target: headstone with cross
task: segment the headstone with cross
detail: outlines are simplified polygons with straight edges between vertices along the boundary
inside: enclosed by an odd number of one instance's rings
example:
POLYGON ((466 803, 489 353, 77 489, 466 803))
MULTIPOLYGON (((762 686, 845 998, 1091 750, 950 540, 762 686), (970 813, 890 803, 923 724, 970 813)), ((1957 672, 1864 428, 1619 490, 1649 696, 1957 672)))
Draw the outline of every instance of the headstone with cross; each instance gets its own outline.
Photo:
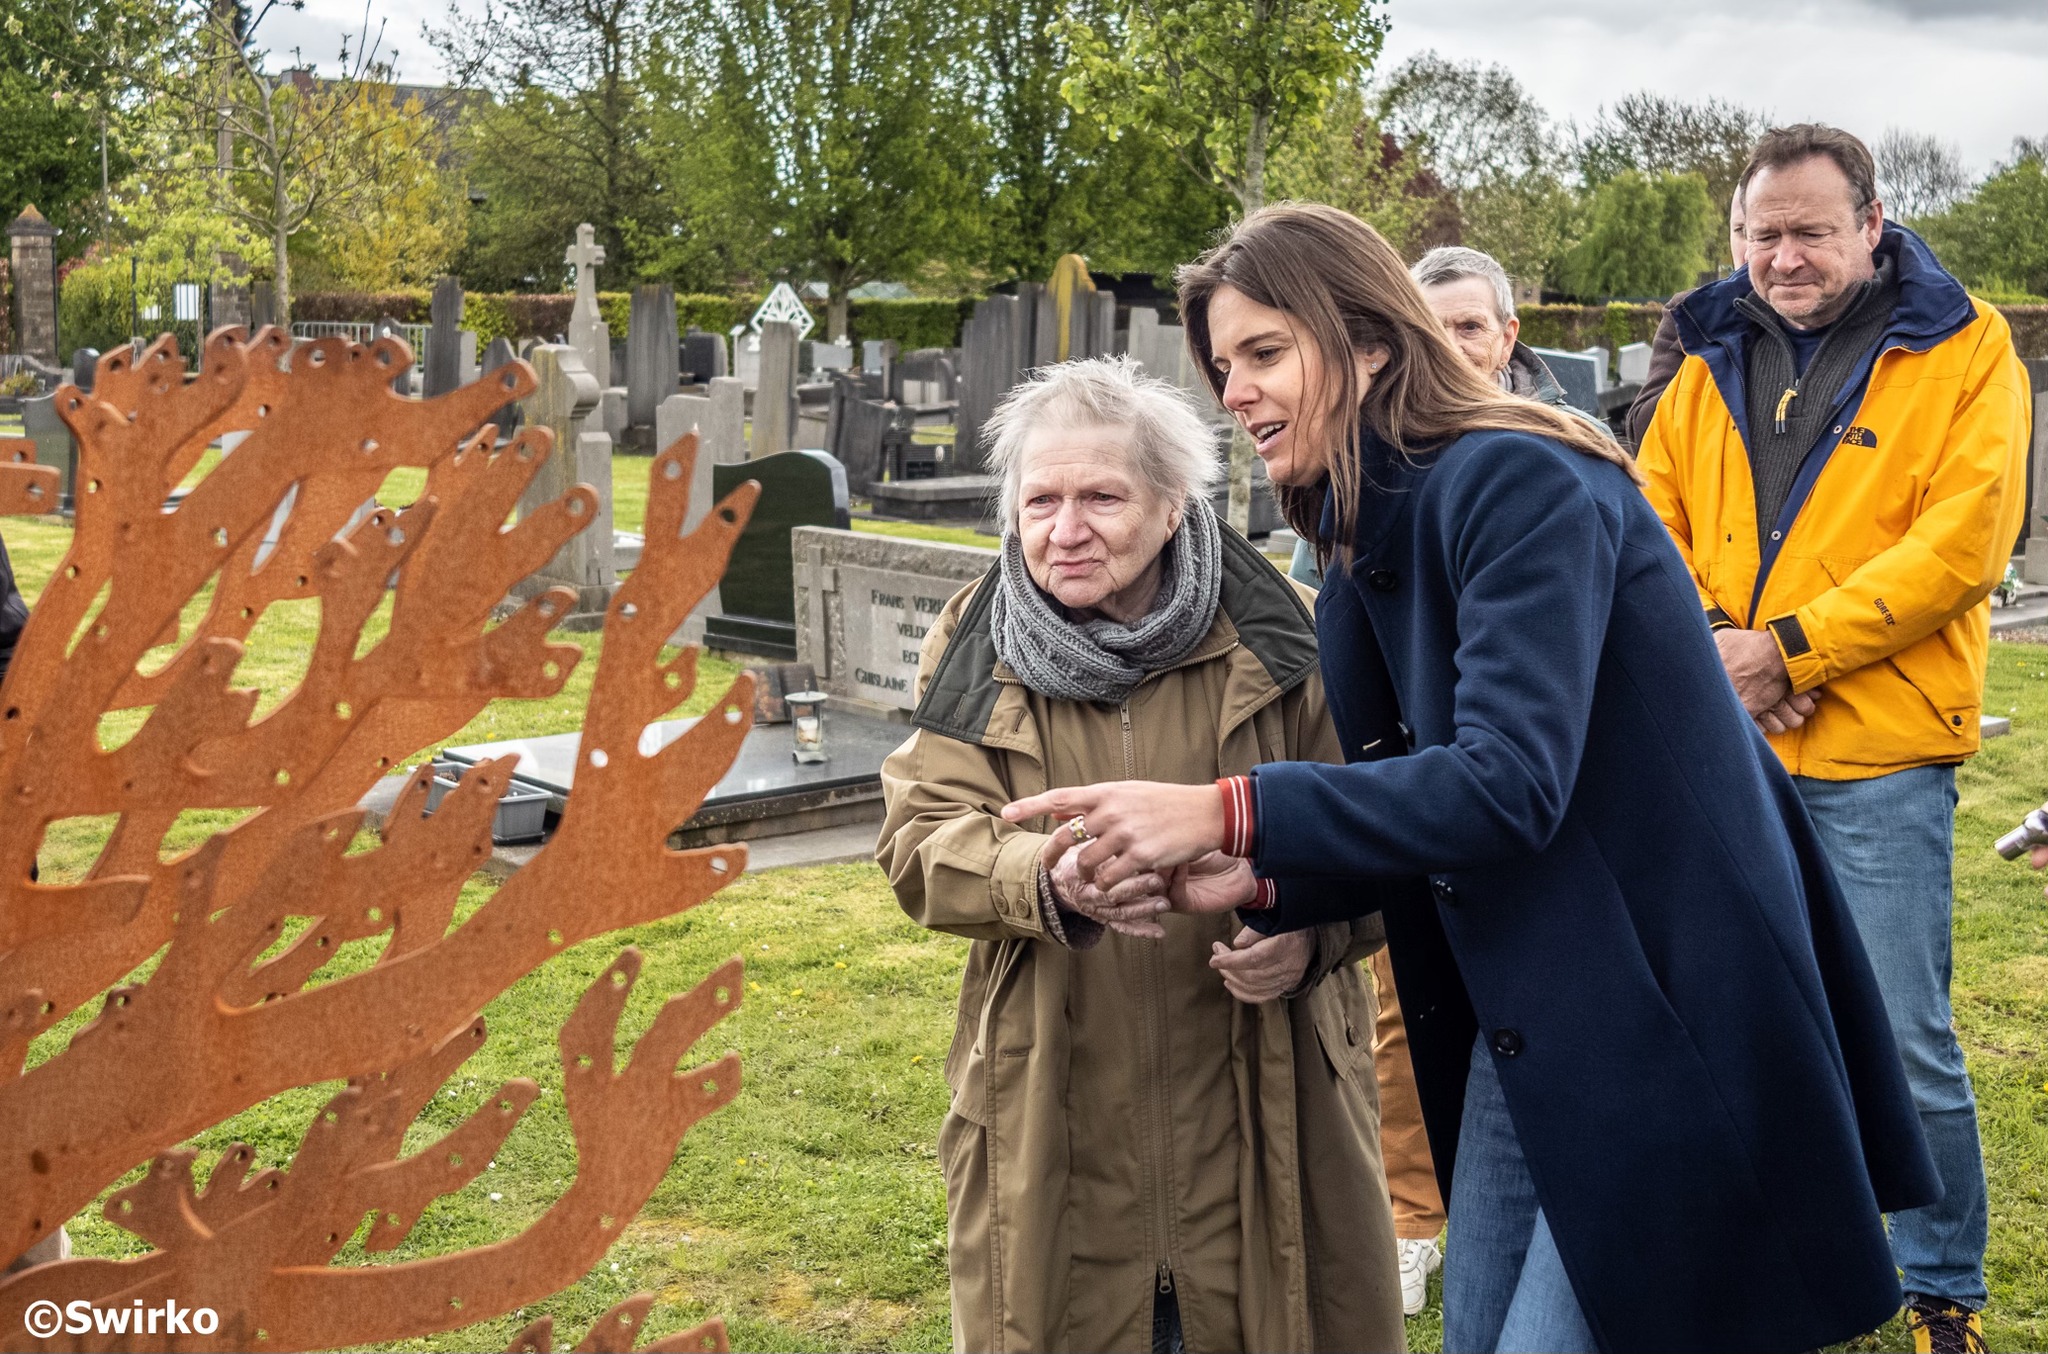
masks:
POLYGON ((584 368, 596 381, 600 390, 611 386, 611 339, 598 307, 595 270, 605 262, 605 251, 595 240, 595 229, 588 222, 577 226, 576 241, 566 250, 564 262, 575 269, 575 296, 569 325, 568 340, 582 355, 584 368))

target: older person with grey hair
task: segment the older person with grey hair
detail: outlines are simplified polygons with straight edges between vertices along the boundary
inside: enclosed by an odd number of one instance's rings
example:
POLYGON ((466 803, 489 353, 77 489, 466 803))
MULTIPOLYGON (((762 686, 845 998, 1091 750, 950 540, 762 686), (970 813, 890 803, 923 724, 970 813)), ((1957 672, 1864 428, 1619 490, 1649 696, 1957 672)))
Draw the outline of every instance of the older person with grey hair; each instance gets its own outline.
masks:
POLYGON ((1539 356, 1519 339, 1519 322, 1512 285, 1502 265, 1487 253, 1460 246, 1440 246, 1425 253, 1411 268, 1411 274, 1454 345, 1475 369, 1497 381, 1503 390, 1569 411, 1562 387, 1539 356))
POLYGON ((1117 357, 1047 367, 1009 395, 985 431, 1004 531, 999 561, 946 605, 923 644, 913 733, 881 770, 887 813, 876 855, 912 920, 971 940, 946 1075, 953 1094, 938 1143, 947 1188, 954 1347, 963 1350, 1400 1349, 1401 1305, 1373 1091, 1374 994, 1355 962, 1384 944, 1377 915, 1271 940, 1227 917, 1166 914, 1167 896, 1200 897, 1219 882, 1185 870, 1139 877, 1105 895, 1079 877, 1074 853, 1089 837, 1085 821, 1006 823, 1003 804, 1044 790, 1138 777, 1202 785, 1276 759, 1343 760, 1325 708, 1311 624, 1299 591, 1211 511, 1218 438, 1186 394, 1117 357))

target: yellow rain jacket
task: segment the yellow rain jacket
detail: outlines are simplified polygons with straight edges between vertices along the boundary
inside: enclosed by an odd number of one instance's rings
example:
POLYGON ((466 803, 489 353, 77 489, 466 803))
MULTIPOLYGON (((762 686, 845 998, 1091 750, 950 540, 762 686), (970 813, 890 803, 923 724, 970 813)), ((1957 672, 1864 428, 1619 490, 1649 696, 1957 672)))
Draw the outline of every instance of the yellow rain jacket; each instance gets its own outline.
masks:
POLYGON ((1691 294, 1675 312, 1686 359, 1659 404, 1639 454, 1648 496, 1686 558, 1713 625, 1770 630, 1783 652, 1794 692, 1818 692, 1818 709, 1807 724, 1769 739, 1792 774, 1842 780, 1874 777, 1918 765, 1958 762, 1976 752, 1989 636, 1989 593, 2002 578, 2024 516, 2026 451, 2031 421, 2029 383, 2002 315, 1971 298, 1914 233, 1888 223, 1878 250, 1892 251, 1900 282, 1899 302, 1872 357, 1850 380, 1821 438, 1804 461, 1777 522, 1758 523, 1746 437, 1745 354, 1751 323, 1734 306, 1752 288, 1744 272, 1691 294))

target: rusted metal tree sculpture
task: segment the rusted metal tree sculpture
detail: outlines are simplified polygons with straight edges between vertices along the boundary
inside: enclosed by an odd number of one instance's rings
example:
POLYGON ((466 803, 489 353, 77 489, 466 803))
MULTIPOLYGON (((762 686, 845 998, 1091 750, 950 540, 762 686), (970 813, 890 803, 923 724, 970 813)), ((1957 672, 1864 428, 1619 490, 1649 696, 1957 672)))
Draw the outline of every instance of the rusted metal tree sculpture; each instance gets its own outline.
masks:
MULTIPOLYGON (((38 1301, 211 1306, 218 1330, 131 1345, 278 1350, 370 1343, 487 1321, 562 1289, 596 1262, 660 1182, 686 1129, 739 1090, 737 1057, 679 1073, 678 1060, 742 999, 738 958, 669 1003, 615 1071, 614 1029, 641 962, 629 947, 585 995, 559 1040, 579 1172, 569 1190, 524 1233, 484 1248, 389 1265, 332 1264, 365 1222, 368 1251, 397 1247, 432 1201, 476 1177, 538 1092, 515 1079, 439 1143, 406 1155, 402 1141, 424 1103, 486 1036, 479 1012, 515 981, 575 942, 685 911, 740 873, 744 847, 669 851, 666 840, 728 768, 750 723, 751 685, 744 677, 686 737, 649 756, 637 736, 692 693, 695 649, 664 660, 664 643, 717 579, 756 494, 748 485, 682 535, 694 437, 653 459, 645 554, 612 603, 583 731, 576 791, 551 842, 460 926, 451 925, 459 889, 489 848, 490 819, 511 767, 480 765, 426 818, 426 775, 411 780, 378 848, 349 855, 361 797, 395 765, 464 726, 493 699, 557 694, 582 652, 547 636, 571 595, 556 588, 494 624, 502 599, 596 514, 586 485, 507 526, 517 498, 553 447, 546 428, 499 447, 484 418, 535 386, 524 362, 433 401, 405 400, 389 384, 412 360, 402 341, 293 343, 279 331, 211 336, 193 378, 171 339, 101 358, 94 394, 60 387, 56 406, 78 442, 75 541, 36 605, 0 695, 0 1264, 21 1254, 140 1163, 146 1176, 109 1197, 105 1216, 155 1247, 137 1259, 44 1264, 0 1284, 0 1343, 21 1341, 25 1314, 38 1301), (308 1129, 290 1169, 254 1171, 247 1147, 230 1148, 198 1189, 185 1140, 280 1091, 346 1079, 308 1129), (246 638, 272 603, 318 598, 320 628, 298 687, 259 720, 255 693, 229 685, 246 638), (80 882, 30 881, 48 825, 79 815, 118 816, 101 856, 80 882), (254 810, 195 850, 162 860, 164 834, 186 809, 254 810), (426 467, 426 493, 409 509, 349 518, 397 466, 426 467), (18 1072, 36 1035, 96 999, 99 1015, 32 1070, 18 1072), (223 432, 248 434, 171 512, 164 499, 223 432), (342 944, 383 938, 376 963, 342 977, 319 974, 342 944), (211 588, 210 603, 166 664, 138 670, 150 650, 179 640, 181 612, 211 588), (107 711, 148 710, 132 738, 108 751, 97 733, 107 711), (358 652, 389 590, 389 631, 358 652), (290 516, 268 542, 265 529, 290 494, 290 516), (147 980, 123 982, 155 955, 147 980)), ((17 443, 0 443, 0 513, 52 511, 57 477, 17 443)), ((649 1303, 637 1298, 605 1314, 583 1348, 630 1350, 649 1303)), ((723 1348, 715 1322, 652 1348, 723 1348)), ((522 1332, 517 1348, 549 1348, 544 1321, 522 1332)))

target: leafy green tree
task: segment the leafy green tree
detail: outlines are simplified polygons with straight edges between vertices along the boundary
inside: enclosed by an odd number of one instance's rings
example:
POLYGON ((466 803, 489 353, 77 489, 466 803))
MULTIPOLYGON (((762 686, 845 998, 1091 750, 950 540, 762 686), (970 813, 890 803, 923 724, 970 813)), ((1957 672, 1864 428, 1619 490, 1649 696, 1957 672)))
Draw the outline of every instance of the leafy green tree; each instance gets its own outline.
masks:
POLYGON ((2016 142, 2014 159, 2000 167, 1951 210, 1921 222, 1924 233, 1945 264, 1979 292, 2048 296, 2048 157, 2048 143, 2016 142))
POLYGON ((801 279, 821 279, 828 289, 828 334, 846 334, 849 290, 867 281, 900 278, 933 261, 975 255, 981 231, 981 134, 964 72, 970 35, 958 9, 942 0, 704 0, 694 12, 715 75, 705 138, 728 220, 751 220, 764 240, 766 262, 801 279))
POLYGON ((452 10, 447 25, 429 31, 429 40, 450 64, 491 96, 466 103, 457 143, 480 202, 472 215, 461 270, 471 285, 507 288, 562 285, 564 251, 580 222, 592 223, 614 276, 639 277, 650 242, 666 234, 677 213, 659 174, 660 144, 654 135, 657 109, 648 89, 649 72, 661 62, 668 15, 651 0, 515 0, 473 18, 452 10))
POLYGON ((1661 298, 1692 284, 1707 264, 1707 251, 1718 230, 1718 212, 1701 175, 1650 174, 1624 169, 1594 189, 1587 203, 1585 231, 1563 261, 1562 280, 1566 289, 1582 297, 1661 298))
POLYGON ((1460 242, 1493 255, 1511 275, 1527 278, 1552 276, 1575 228, 1576 201, 1562 179, 1566 161, 1559 135, 1544 109, 1503 66, 1452 62, 1431 50, 1410 58, 1373 85, 1377 120, 1434 172, 1455 195, 1461 224, 1460 242))
POLYGON ((1210 183, 1193 175, 1158 136, 1138 128, 1111 130, 1076 111, 1060 91, 1073 59, 1062 17, 1099 26, 1113 15, 1106 0, 984 0, 976 13, 974 56, 979 78, 978 99, 988 128, 985 170, 988 180, 987 267, 995 277, 1044 279, 1059 256, 1078 251, 1107 271, 1161 272, 1192 255, 1224 220, 1224 199, 1210 183))
POLYGON ((1647 174, 1700 175, 1718 212, 1726 212, 1753 146, 1770 124, 1768 115, 1714 97, 1694 104, 1643 90, 1624 97, 1610 108, 1603 107, 1577 145, 1577 156, 1584 181, 1592 189, 1630 169, 1647 174))
MULTIPOLYGON (((1269 163, 1274 147, 1292 136, 1313 134, 1339 81, 1371 67, 1387 28, 1377 0, 1128 0, 1099 20, 1068 14, 1055 27, 1073 54, 1073 69, 1061 88, 1071 103, 1109 129, 1145 131, 1173 149, 1191 171, 1229 195, 1244 215, 1258 210, 1267 202, 1269 163)), ((1240 429, 1230 450, 1228 518, 1241 531, 1249 524, 1252 448, 1240 429)))
POLYGON ((1099 20, 1070 13, 1055 25, 1073 54, 1073 69, 1062 87, 1070 102, 1106 127, 1146 129, 1172 147, 1196 173, 1231 195, 1245 214, 1257 210, 1267 201, 1268 164, 1273 147, 1294 132, 1315 128, 1339 80, 1370 68, 1380 49, 1386 26, 1377 0, 1131 0, 1099 20))
POLYGON ((1454 199, 1417 155, 1405 153, 1373 116, 1363 87, 1348 79, 1338 85, 1316 126, 1289 138, 1274 150, 1268 181, 1277 197, 1318 201, 1340 207, 1372 225, 1410 260, 1429 246, 1458 239, 1458 208, 1454 199))

